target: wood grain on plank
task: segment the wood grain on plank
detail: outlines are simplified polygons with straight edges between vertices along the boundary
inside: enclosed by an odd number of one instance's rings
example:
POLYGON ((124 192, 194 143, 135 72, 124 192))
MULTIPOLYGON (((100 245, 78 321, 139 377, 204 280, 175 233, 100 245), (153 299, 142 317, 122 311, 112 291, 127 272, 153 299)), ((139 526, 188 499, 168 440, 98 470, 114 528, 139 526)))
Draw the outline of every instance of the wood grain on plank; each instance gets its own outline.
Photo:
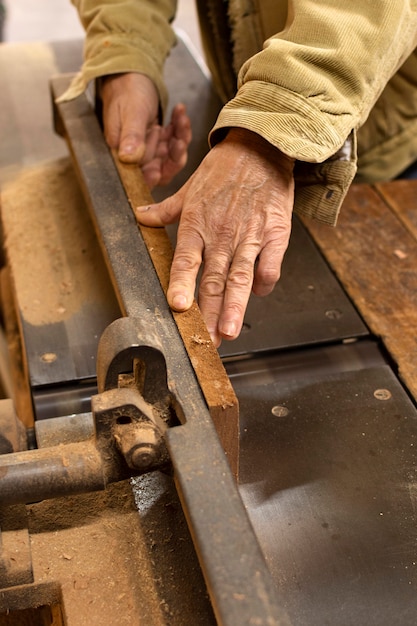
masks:
MULTIPOLYGON (((239 413, 238 400, 216 349, 212 342, 196 301, 187 312, 173 312, 174 318, 206 401, 214 424, 234 475, 238 478, 239 452, 239 413)), ((173 254, 172 245, 164 228, 151 228, 138 224, 164 292, 168 289, 170 270, 173 254)), ((132 208, 154 202, 138 166, 121 163, 113 151, 113 158, 132 208)))
MULTIPOLYGON (((411 232, 390 209, 379 193, 369 185, 354 185, 345 200, 337 227, 333 228, 305 219, 305 224, 373 333, 381 339, 398 367, 398 374, 412 395, 417 398, 417 241, 411 232)), ((401 194, 404 187, 400 185, 390 191, 397 194, 398 207, 402 205, 401 194)), ((412 204, 412 196, 407 199, 412 204)))
POLYGON ((389 182, 376 184, 375 187, 386 203, 396 214, 417 241, 417 180, 398 180, 389 182))

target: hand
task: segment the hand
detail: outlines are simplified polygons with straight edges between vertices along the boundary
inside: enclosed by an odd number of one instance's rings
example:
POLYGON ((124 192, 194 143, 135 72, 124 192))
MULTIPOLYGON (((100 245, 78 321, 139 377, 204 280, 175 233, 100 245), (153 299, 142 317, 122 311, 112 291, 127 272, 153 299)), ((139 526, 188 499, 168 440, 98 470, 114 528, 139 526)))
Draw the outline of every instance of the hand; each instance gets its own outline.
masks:
POLYGON ((108 76, 102 80, 100 92, 103 103, 103 121, 105 138, 110 147, 117 150, 120 160, 127 163, 137 163, 141 166, 146 182, 151 189, 157 185, 167 184, 184 166, 187 160, 187 152, 191 137, 191 124, 183 104, 178 104, 173 110, 170 123, 164 128, 158 124, 159 100, 155 85, 147 76, 137 73, 127 73, 108 76))
POLYGON ((200 308, 214 343, 219 346, 222 338, 235 339, 240 333, 247 304, 251 291, 260 296, 270 294, 279 278, 282 260, 289 241, 294 192, 293 161, 259 136, 247 130, 235 128, 229 131, 226 138, 211 150, 193 175, 176 194, 158 204, 136 208, 137 220, 148 226, 162 226, 180 220, 167 297, 170 305, 176 311, 188 310, 193 301, 197 276, 200 266, 204 263, 198 294, 200 308))

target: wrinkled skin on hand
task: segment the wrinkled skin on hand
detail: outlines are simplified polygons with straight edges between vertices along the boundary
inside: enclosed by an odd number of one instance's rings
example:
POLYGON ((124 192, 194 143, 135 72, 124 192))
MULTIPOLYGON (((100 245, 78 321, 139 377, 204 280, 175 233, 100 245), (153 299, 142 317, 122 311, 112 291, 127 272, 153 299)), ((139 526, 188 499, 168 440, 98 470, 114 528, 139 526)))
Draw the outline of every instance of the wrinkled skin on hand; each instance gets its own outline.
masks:
POLYGON ((260 296, 270 294, 279 278, 281 265, 289 241, 294 193, 293 160, 280 152, 258 135, 247 130, 235 128, 229 131, 226 137, 210 151, 193 175, 177 193, 160 203, 136 209, 137 220, 148 226, 163 226, 179 220, 177 243, 170 275, 170 282, 167 296, 170 306, 177 311, 187 310, 192 305, 199 268, 203 266, 197 300, 213 341, 218 347, 223 339, 235 339, 240 333, 247 304, 251 291, 260 296))
POLYGON ((177 104, 173 110, 169 124, 163 128, 158 122, 159 100, 157 91, 153 83, 147 76, 137 73, 127 73, 108 76, 102 79, 100 93, 103 104, 103 121, 105 138, 109 146, 118 151, 119 160, 128 163, 138 163, 141 167, 146 182, 150 189, 158 185, 167 184, 184 166, 187 160, 187 152, 191 137, 191 125, 183 104, 177 104))

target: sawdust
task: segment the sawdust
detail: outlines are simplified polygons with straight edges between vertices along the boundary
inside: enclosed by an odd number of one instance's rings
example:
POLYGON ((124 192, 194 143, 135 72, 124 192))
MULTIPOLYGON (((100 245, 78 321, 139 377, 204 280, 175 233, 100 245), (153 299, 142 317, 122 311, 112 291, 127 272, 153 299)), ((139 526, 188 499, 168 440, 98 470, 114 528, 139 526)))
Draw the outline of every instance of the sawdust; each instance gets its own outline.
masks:
POLYGON ((28 507, 35 580, 39 583, 59 582, 62 590, 63 608, 67 626, 80 626, 86 624, 105 624, 111 626, 192 626, 196 623, 211 626, 215 623, 180 505, 171 480, 155 474, 136 480, 137 501, 136 505, 129 481, 112 485, 104 492, 83 495, 42 502, 28 507))
POLYGON ((102 277, 103 261, 85 203, 69 159, 65 158, 24 170, 12 181, 5 184, 2 190, 1 199, 3 231, 5 235, 5 247, 19 301, 19 308, 28 322, 34 325, 42 325, 66 320, 80 309, 87 295, 102 277))
POLYGON ((31 533, 31 545, 36 583, 59 581, 62 590, 64 614, 69 625, 91 624, 160 626, 164 623, 154 589, 153 576, 148 564, 140 526, 129 486, 125 483, 113 487, 109 492, 43 502, 29 506, 29 529, 31 533))

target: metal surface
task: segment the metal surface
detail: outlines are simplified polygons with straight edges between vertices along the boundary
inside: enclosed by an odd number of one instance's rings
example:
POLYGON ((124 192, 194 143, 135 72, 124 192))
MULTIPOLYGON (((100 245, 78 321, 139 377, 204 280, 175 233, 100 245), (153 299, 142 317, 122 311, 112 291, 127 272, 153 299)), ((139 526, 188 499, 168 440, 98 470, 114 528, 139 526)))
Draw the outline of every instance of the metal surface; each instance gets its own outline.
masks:
POLYGON ((93 441, 87 441, 46 448, 41 448, 29 451, 13 453, 0 456, 0 505, 3 506, 20 503, 30 503, 61 496, 101 490, 105 489, 107 482, 103 460, 93 441))
POLYGON ((241 417, 241 493, 275 581, 283 591, 284 603, 293 624, 300 626, 331 625, 410 626, 416 623, 417 595, 416 485, 417 411, 375 345, 369 342, 294 352, 238 362, 227 366, 240 403, 241 417))
MULTIPOLYGON (((83 95, 72 102, 59 104, 56 111, 58 128, 64 129, 79 177, 99 238, 121 309, 135 325, 140 320, 141 328, 146 329, 146 338, 157 338, 166 361, 169 387, 185 421, 181 425, 167 430, 166 438, 178 489, 186 514, 218 622, 225 625, 248 624, 258 621, 273 624, 286 623, 286 618, 276 599, 276 592, 238 492, 190 363, 121 184, 94 113, 83 95)), ((54 96, 58 96, 69 82, 56 79, 52 84, 54 96)))
MULTIPOLYGON (((80 310, 74 313, 65 321, 35 326, 26 321, 23 314, 22 319, 22 326, 29 363, 30 371, 30 381, 36 397, 37 389, 42 393, 42 389, 46 387, 52 388, 58 385, 63 388, 70 383, 83 382, 95 377, 97 345, 102 332, 113 320, 120 316, 120 310, 117 305, 101 255, 95 266, 97 270, 96 289, 88 294, 89 300, 84 302, 80 310), (107 283, 107 289, 101 288, 107 283)), ((99 250, 95 253, 99 256, 99 250)))
MULTIPOLYGON (((97 384, 95 378, 76 382, 72 384, 62 381, 62 384, 51 385, 44 385, 33 390, 33 394, 37 420, 50 419, 56 417, 89 412, 91 409, 91 397, 97 393, 97 384)), ((96 363, 96 355, 93 362, 96 363)), ((95 351, 97 350, 97 346, 95 346, 95 351)))
POLYGON ((54 42, 47 45, 40 42, 33 42, 29 45, 8 44, 1 46, 0 59, 0 72, 2 76, 3 86, 0 97, 1 101, 2 118, 0 122, 2 142, 2 148, 0 152, 0 183, 6 181, 22 168, 64 156, 66 151, 61 141, 51 133, 50 108, 47 86, 48 77, 58 72, 77 71, 82 61, 82 40, 54 42))

